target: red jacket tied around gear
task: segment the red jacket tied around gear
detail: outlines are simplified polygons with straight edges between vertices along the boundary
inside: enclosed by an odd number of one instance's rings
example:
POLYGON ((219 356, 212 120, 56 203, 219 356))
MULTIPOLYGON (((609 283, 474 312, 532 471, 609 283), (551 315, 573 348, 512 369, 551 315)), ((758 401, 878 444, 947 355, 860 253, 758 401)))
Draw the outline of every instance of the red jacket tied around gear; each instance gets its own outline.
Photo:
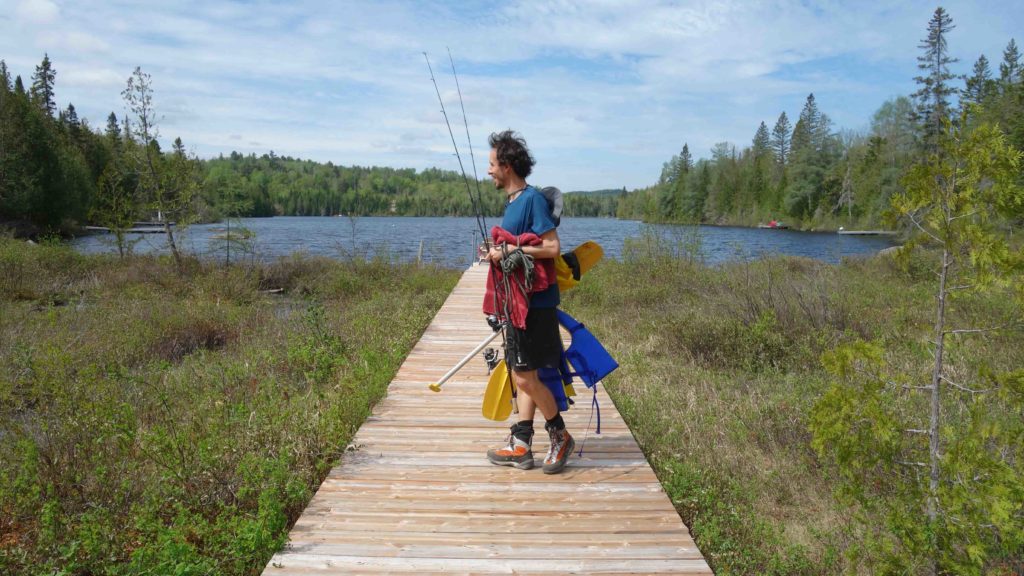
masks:
MULTIPOLYGON (((488 315, 496 315, 500 321, 509 320, 517 329, 525 329, 529 303, 528 294, 523 293, 521 287, 524 282, 524 271, 521 267, 511 273, 506 291, 505 274, 500 267, 492 262, 489 271, 483 305, 483 312, 488 315), (506 319, 505 310, 509 311, 506 319)), ((554 260, 549 258, 535 261, 534 275, 530 293, 543 291, 556 282, 554 260)), ((495 246, 504 243, 514 246, 535 246, 542 244, 542 238, 530 232, 515 236, 497 225, 490 230, 495 246)))

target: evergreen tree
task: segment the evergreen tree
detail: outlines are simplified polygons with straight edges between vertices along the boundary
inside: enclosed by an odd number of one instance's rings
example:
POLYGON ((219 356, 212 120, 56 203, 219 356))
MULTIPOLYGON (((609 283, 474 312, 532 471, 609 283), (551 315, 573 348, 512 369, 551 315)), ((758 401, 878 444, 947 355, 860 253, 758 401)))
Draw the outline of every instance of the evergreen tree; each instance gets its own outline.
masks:
POLYGON ((54 91, 56 71, 53 69, 47 53, 40 65, 36 67, 31 90, 31 95, 32 101, 44 111, 48 116, 53 117, 56 107, 54 96, 54 91))
MULTIPOLYGON (((752 162, 749 186, 752 198, 759 209, 771 211, 774 203, 769 192, 771 161, 772 152, 770 136, 766 124, 762 121, 753 139, 752 148, 752 162)), ((752 205, 746 208, 753 208, 752 205)))
POLYGON ((982 54, 975 63, 972 72, 971 76, 967 77, 965 83, 965 87, 961 92, 961 104, 965 107, 969 104, 981 104, 990 91, 993 82, 988 59, 982 54))
POLYGON ((75 108, 70 102, 67 109, 62 112, 63 122, 68 134, 74 143, 81 146, 82 130, 82 125, 75 108))
POLYGON ((918 46, 925 52, 918 57, 918 68, 925 73, 913 79, 921 86, 914 94, 918 102, 915 118, 921 126, 924 146, 930 151, 937 150, 937 140, 943 129, 943 122, 949 118, 949 97, 956 91, 949 83, 958 77, 950 71, 949 66, 959 60, 948 55, 947 36, 955 27, 949 15, 942 7, 938 7, 929 23, 927 36, 918 46))
POLYGON ((755 160, 763 157, 771 151, 771 144, 768 130, 764 121, 762 121, 759 126, 753 140, 753 151, 755 160))
POLYGON ((693 166, 693 159, 688 147, 688 143, 685 143, 679 156, 679 165, 680 173, 685 175, 689 173, 693 166))
POLYGON ((830 121, 819 109, 812 92, 807 98, 793 132, 790 156, 790 172, 785 200, 786 208, 790 215, 800 218, 806 218, 814 214, 824 191, 823 186, 828 165, 834 160, 835 151, 831 148, 830 121))
POLYGON ((1022 214, 1024 190, 1018 185, 1022 153, 1008 144, 998 127, 984 124, 972 129, 963 117, 956 127, 948 119, 937 143, 945 149, 914 165, 904 179, 905 190, 893 199, 893 212, 908 221, 911 235, 899 257, 906 265, 912 256, 935 260, 931 273, 922 275, 933 283, 932 327, 927 341, 918 346, 929 368, 927 373, 889 364, 890 355, 881 343, 858 342, 840 345, 822 359, 836 381, 830 390, 817 400, 809 418, 813 448, 834 461, 843 488, 838 494, 865 512, 865 550, 879 558, 878 572, 914 575, 1013 573, 1024 548, 1024 517, 1021 513, 1024 463, 1020 456, 1024 431, 1024 374, 1013 365, 977 361, 973 352, 986 350, 984 342, 972 344, 971 339, 992 337, 1019 325, 1023 292, 1014 288, 1024 255, 1004 222, 1022 214), (978 303, 999 298, 1012 303, 994 318, 970 312, 978 303), (914 249, 924 243, 932 248, 925 254, 914 249))
POLYGON ((130 118, 126 114, 122 122, 122 139, 125 144, 129 144, 134 142, 133 131, 130 118))
POLYGON ((4 60, 0 59, 0 93, 6 93, 13 90, 11 83, 10 73, 4 60))
MULTIPOLYGON (((45 57, 43 63, 38 69, 32 94, 26 93, 20 76, 16 77, 12 92, 9 88, 7 65, 2 66, 0 85, 0 213, 9 218, 30 221, 46 229, 55 230, 82 217, 90 197, 93 184, 84 158, 75 141, 65 136, 44 104, 53 102, 53 70, 45 57)), ((72 119, 78 124, 77 114, 73 114, 72 119)))
POLYGON ((7 212, 9 198, 12 192, 13 184, 9 178, 10 170, 17 161, 12 157, 11 142, 14 135, 12 129, 13 101, 14 95, 9 72, 5 62, 0 58, 0 212, 7 212))
POLYGON ((791 141, 791 125, 784 110, 779 116, 772 132, 771 141, 771 148, 774 154, 776 162, 780 166, 785 166, 789 156, 791 141))
POLYGON ((104 134, 106 145, 115 159, 120 157, 123 147, 121 128, 115 113, 111 112, 108 116, 104 134))
POLYGON ((1000 80, 1003 85, 1012 84, 1020 80, 1021 65, 1020 62, 1020 55, 1014 39, 1011 39, 1003 53, 1003 61, 1000 65, 1000 80))
POLYGON ((120 138, 121 129, 118 123, 116 113, 112 112, 108 115, 105 133, 108 139, 112 141, 121 139, 120 138))
POLYGON ((822 122, 822 115, 816 104, 814 95, 812 92, 807 98, 796 125, 793 130, 791 145, 791 154, 796 155, 816 150, 820 145, 820 126, 822 122))
POLYGON ((684 201, 687 192, 688 178, 693 165, 693 159, 688 147, 688 143, 684 143, 683 147, 678 158, 678 172, 676 181, 674 185, 674 198, 672 218, 677 220, 685 216, 684 201))
POLYGON ((31 159, 31 149, 29 139, 28 121, 30 104, 22 87, 20 76, 15 79, 14 91, 10 92, 0 87, 0 145, 2 149, 0 156, 0 215, 5 218, 19 219, 28 218, 33 198, 37 195, 38 187, 35 167, 31 159))
POLYGON ((65 121, 69 126, 80 127, 80 121, 78 117, 77 112, 73 104, 70 103, 64 113, 65 121))
POLYGON ((1024 147, 1024 77, 1021 66, 1021 58, 1015 41, 1011 39, 1003 53, 1003 60, 999 67, 1000 73, 998 78, 990 81, 981 107, 973 109, 972 124, 988 123, 998 125, 1007 135, 1011 143, 1018 147, 1024 147))

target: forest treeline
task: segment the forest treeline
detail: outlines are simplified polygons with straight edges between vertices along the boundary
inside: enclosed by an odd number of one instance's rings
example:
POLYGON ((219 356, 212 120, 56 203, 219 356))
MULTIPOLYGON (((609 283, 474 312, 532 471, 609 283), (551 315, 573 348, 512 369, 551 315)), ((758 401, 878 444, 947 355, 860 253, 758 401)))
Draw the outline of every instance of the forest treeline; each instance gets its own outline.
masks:
MULTIPOLYGON (((148 117, 140 120, 136 110, 120 117, 112 111, 102 127, 79 117, 73 104, 58 108, 55 96, 57 71, 46 54, 26 84, 0 62, 0 221, 30 222, 43 231, 67 231, 87 223, 109 226, 168 214, 167 190, 160 190, 162 181, 188 191, 187 198, 178 198, 178 221, 210 221, 234 216, 339 215, 471 216, 476 210, 465 180, 455 171, 333 165, 268 153, 243 155, 237 152, 206 160, 198 159, 177 139, 169 152, 161 149, 152 109, 152 91, 147 83, 148 117), (173 161, 186 181, 174 180, 162 165, 173 161), (159 189, 165 201, 154 198, 159 189)), ((612 216, 656 222, 699 222, 749 225, 779 219, 798 227, 878 226, 908 167, 927 155, 944 122, 966 109, 969 123, 997 123, 1016 147, 1024 147, 1024 82, 1016 41, 1010 39, 995 72, 984 54, 977 59, 969 76, 953 74, 945 41, 951 20, 922 40, 917 93, 888 100, 874 114, 867 134, 839 131, 811 93, 795 121, 782 112, 771 127, 762 120, 748 147, 725 142, 714 145, 709 158, 696 159, 687 144, 664 165, 656 185, 630 192, 614 190, 588 194, 566 194, 566 216, 612 216)), ((469 186, 485 216, 501 214, 501 198, 486 180, 469 186)))
POLYGON ((1024 148, 1024 81, 1019 50, 1014 39, 1009 40, 996 72, 984 54, 978 57, 969 75, 954 74, 949 66, 957 62, 947 47, 948 32, 955 27, 945 11, 942 19, 930 22, 927 35, 920 44, 918 89, 913 95, 891 98, 874 113, 867 134, 837 129, 812 92, 794 123, 783 110, 770 128, 764 120, 755 130, 750 146, 740 147, 726 141, 714 145, 710 158, 696 160, 687 144, 664 165, 657 184, 622 197, 617 207, 617 217, 657 222, 700 222, 750 225, 780 219, 797 227, 879 226, 907 170, 935 150, 937 135, 943 131, 943 121, 957 121, 963 111, 970 126, 992 123, 998 125, 1017 149, 1024 148))
MULTIPOLYGON (((485 216, 501 216, 503 209, 503 197, 488 179, 479 183, 479 188, 471 181, 468 193, 466 182, 459 173, 432 168, 423 170, 376 167, 345 166, 277 156, 273 152, 259 156, 233 152, 228 156, 223 156, 203 162, 204 176, 204 200, 214 216, 262 216, 285 215, 311 216, 346 215, 471 216, 476 213, 470 195, 479 202, 485 216)), ((607 191, 565 193, 565 214, 572 216, 614 215, 622 190, 610 196, 607 191)))
MULTIPOLYGON (((55 99, 57 71, 46 54, 27 85, 0 60, 0 210, 0 221, 29 223, 45 231, 69 231, 84 223, 116 226, 119 221, 147 220, 169 212, 152 197, 164 177, 149 168, 151 158, 159 163, 176 160, 187 167, 184 185, 191 188, 188 210, 179 210, 178 220, 212 221, 227 217, 290 215, 303 216, 350 215, 472 216, 477 202, 485 216, 501 215, 502 199, 488 180, 467 183, 458 172, 430 168, 422 171, 384 167, 341 166, 268 153, 244 155, 236 152, 203 161, 189 154, 179 138, 169 152, 161 150, 150 100, 141 120, 137 109, 121 117, 111 111, 103 127, 95 127, 78 115, 72 103, 61 109, 55 99), (151 173, 148 189, 140 174, 151 173)), ((616 197, 605 194, 566 194, 566 214, 577 216, 613 215, 616 208, 616 197)), ((153 98, 148 76, 139 71, 133 85, 145 82, 146 97, 153 98)), ((133 91, 125 89, 126 100, 133 91)))

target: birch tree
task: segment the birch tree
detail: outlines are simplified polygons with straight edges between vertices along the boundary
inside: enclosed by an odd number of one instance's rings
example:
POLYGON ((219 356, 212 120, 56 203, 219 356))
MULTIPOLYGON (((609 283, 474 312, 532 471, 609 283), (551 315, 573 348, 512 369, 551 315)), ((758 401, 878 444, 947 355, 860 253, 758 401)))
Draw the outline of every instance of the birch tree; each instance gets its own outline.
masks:
POLYGON ((173 153, 167 158, 161 153, 158 141, 159 133, 153 99, 151 76, 137 66, 121 94, 135 121, 131 124, 124 122, 136 142, 132 152, 133 168, 140 190, 139 196, 146 199, 151 209, 156 211, 162 223, 169 246, 179 271, 183 269, 183 261, 175 239, 173 222, 181 231, 195 215, 194 202, 198 194, 200 181, 198 167, 195 159, 187 155, 182 145, 178 142, 173 153))

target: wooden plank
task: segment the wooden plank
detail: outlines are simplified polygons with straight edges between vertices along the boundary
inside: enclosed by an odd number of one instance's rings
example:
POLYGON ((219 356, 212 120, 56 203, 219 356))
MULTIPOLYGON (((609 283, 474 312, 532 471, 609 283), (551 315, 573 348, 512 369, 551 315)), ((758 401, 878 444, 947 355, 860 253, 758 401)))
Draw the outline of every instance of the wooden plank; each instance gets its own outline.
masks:
POLYGON ((307 540, 293 540, 288 550, 291 555, 309 552, 335 556, 358 556, 363 555, 394 558, 511 558, 544 560, 551 558, 574 559, 636 559, 659 558, 694 559, 702 557, 695 546, 645 545, 626 547, 613 547, 594 545, 577 545, 568 550, 562 542, 509 544, 496 543, 469 544, 450 538, 444 543, 404 543, 400 544, 382 543, 368 539, 364 541, 354 540, 349 536, 343 541, 331 541, 319 539, 307 540))
POLYGON ((562 554, 574 554, 569 549, 594 547, 602 549, 606 555, 624 557, 629 555, 631 548, 655 546, 669 546, 689 550, 696 547, 686 530, 621 533, 585 533, 563 532, 558 534, 557 541, 540 537, 536 534, 505 534, 498 538, 492 532, 462 533, 457 535, 441 532, 409 532, 397 530, 389 530, 387 543, 382 542, 379 534, 361 531, 326 530, 312 526, 297 526, 291 532, 292 544, 318 542, 342 544, 382 544, 391 546, 426 545, 445 546, 455 544, 467 546, 497 546, 501 545, 521 547, 525 555, 527 549, 546 547, 566 548, 562 554))
MULTIPOLYGON (((330 473, 344 478, 406 481, 414 484, 432 482, 449 483, 454 480, 476 482, 511 482, 533 484, 550 482, 550 478, 539 471, 517 471, 512 469, 492 466, 453 471, 445 468, 399 468, 347 466, 341 465, 330 473)), ((564 481, 583 482, 607 482, 614 483, 657 482, 657 478, 648 465, 617 468, 586 468, 575 466, 574 460, 570 460, 566 469, 558 477, 564 481)))
MULTIPOLYGON (((638 574, 712 574, 611 399, 599 388, 602 434, 596 434, 596 415, 591 413, 592 391, 577 386, 577 405, 563 415, 584 454, 574 455, 561 475, 545 475, 539 470, 524 471, 490 465, 483 453, 500 444, 508 432, 509 422, 491 422, 480 417, 482 394, 488 375, 482 357, 474 358, 436 394, 427 388, 491 332, 479 312, 486 271, 486 266, 468 269, 396 374, 387 394, 357 433, 339 465, 332 469, 291 531, 289 545, 270 560, 264 575, 335 574, 638 574)), ((533 448, 538 469, 549 442, 540 428, 533 448)))
POLYGON ((401 558, 360 556, 340 556, 310 553, 294 553, 279 557, 275 556, 265 574, 278 574, 283 575, 312 573, 302 569, 313 569, 315 573, 338 574, 417 573, 430 572, 446 574, 491 574, 495 573, 510 574, 711 574, 704 559, 561 559, 445 558, 401 558), (272 571, 274 564, 280 564, 280 569, 272 571))

